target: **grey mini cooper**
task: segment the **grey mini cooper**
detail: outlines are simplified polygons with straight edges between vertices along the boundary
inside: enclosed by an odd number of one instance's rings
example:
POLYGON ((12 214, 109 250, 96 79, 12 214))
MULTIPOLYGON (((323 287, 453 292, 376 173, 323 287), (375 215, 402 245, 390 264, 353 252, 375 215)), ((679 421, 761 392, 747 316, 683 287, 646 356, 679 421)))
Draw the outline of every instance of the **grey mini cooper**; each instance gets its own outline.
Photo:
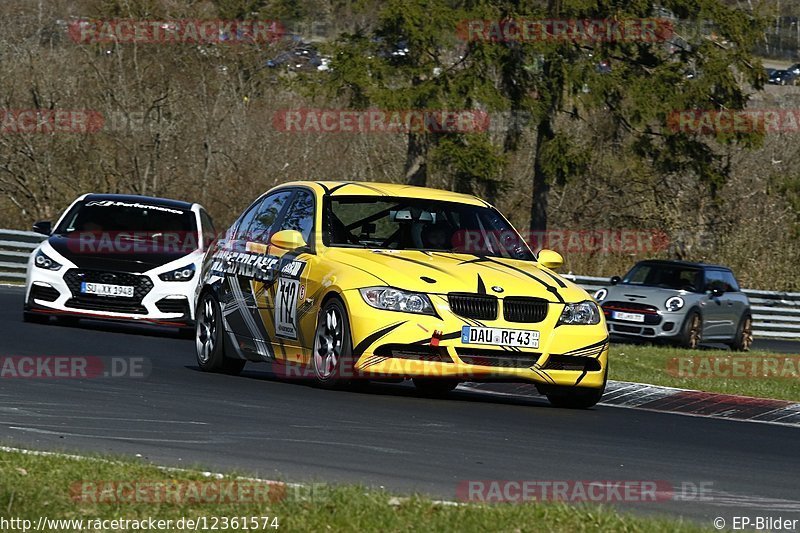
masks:
POLYGON ((597 290, 594 297, 602 305, 611 337, 663 341, 696 349, 701 342, 727 343, 733 350, 748 351, 752 343, 752 316, 748 298, 741 290, 731 270, 724 266, 679 261, 647 260, 638 263, 622 278, 612 276, 609 286, 597 290))

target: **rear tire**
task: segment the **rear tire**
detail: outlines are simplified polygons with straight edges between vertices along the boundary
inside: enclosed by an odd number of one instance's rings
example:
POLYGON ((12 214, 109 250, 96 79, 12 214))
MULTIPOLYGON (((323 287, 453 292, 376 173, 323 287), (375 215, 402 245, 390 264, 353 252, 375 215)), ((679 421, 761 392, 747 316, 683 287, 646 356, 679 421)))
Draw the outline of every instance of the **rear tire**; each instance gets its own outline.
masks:
POLYGON ((681 346, 691 349, 695 349, 699 348, 702 338, 702 318, 697 311, 691 311, 683 323, 680 341, 681 346))
POLYGON ((732 350, 737 351, 745 352, 750 350, 753 341, 752 324, 752 318, 749 314, 742 317, 737 328, 737 332, 733 342, 727 344, 732 350))
POLYGON ((236 375, 240 373, 246 364, 245 360, 226 357, 224 347, 224 330, 221 315, 221 310, 218 302, 211 292, 206 291, 201 296, 198 302, 196 313, 195 341, 198 366, 205 372, 215 372, 236 375))
POLYGON ((414 378, 413 382, 417 390, 424 395, 435 397, 443 396, 452 391, 457 387, 460 382, 456 380, 436 378, 414 378))
POLYGON ((349 385, 354 377, 354 363, 352 349, 351 333, 349 327, 349 320, 343 303, 335 297, 328 300, 323 306, 318 316, 311 361, 313 375, 316 385, 325 388, 340 388, 349 385))

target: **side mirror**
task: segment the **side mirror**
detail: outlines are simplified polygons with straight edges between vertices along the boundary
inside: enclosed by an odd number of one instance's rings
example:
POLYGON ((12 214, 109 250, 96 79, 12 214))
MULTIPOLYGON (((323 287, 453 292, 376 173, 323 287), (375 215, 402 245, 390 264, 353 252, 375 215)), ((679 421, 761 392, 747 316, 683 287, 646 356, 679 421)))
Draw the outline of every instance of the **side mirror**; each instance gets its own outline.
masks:
POLYGON ((300 232, 296 230, 287 230, 289 229, 279 231, 272 235, 270 239, 270 244, 277 247, 287 250, 294 250, 308 245, 300 232))
POLYGON ((32 229, 34 232, 48 236, 52 233, 52 221, 38 221, 33 224, 32 229))
POLYGON ((620 276, 615 276, 617 275, 610 277, 610 284, 613 285, 617 285, 621 280, 620 276))
POLYGON ((543 266, 550 269, 557 269, 563 265, 563 257, 559 253, 552 250, 546 249, 541 249, 538 254, 538 263, 543 266))
POLYGON ((715 287, 710 290, 710 292, 711 296, 717 298, 715 297, 719 297, 723 295, 725 291, 721 288, 719 287, 715 287))

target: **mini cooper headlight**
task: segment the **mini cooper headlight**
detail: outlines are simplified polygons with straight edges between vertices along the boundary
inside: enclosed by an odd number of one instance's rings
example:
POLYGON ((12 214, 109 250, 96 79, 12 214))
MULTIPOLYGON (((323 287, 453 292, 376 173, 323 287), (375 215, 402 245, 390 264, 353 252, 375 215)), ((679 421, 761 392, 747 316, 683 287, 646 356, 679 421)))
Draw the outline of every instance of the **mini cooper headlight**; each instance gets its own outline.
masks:
POLYGON ((608 293, 607 289, 603 288, 598 290, 594 293, 594 299, 598 301, 603 301, 606 297, 608 293))
POLYGON ((57 271, 63 266, 52 259, 44 253, 42 251, 38 251, 34 259, 34 263, 37 267, 48 270, 57 271))
POLYGON ((360 289, 360 292, 365 301, 371 306, 378 309, 423 314, 434 315, 433 307, 428 296, 424 294, 404 291, 388 287, 371 287, 360 289))
POLYGON ((585 301, 578 303, 570 303, 566 304, 557 325, 597 325, 600 321, 600 312, 596 302, 585 301))
POLYGON ((681 297, 675 296, 666 300, 665 304, 666 310, 673 312, 680 310, 685 304, 684 300, 681 297))
POLYGON ((192 279, 194 275, 195 271, 195 264, 191 264, 184 267, 168 272, 160 274, 159 277, 162 281, 188 281, 192 279))

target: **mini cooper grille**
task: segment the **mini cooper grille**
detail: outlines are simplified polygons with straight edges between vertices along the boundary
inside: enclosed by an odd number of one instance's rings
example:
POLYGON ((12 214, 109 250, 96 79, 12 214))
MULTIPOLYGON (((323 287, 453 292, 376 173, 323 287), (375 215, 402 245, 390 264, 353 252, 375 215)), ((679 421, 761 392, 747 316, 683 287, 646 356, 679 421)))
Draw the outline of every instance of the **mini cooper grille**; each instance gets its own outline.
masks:
POLYGON ((547 370, 563 370, 586 371, 600 371, 600 362, 593 358, 585 357, 562 355, 555 354, 550 356, 543 368, 547 370))
POLYGON ((147 309, 141 305, 142 300, 153 288, 153 282, 146 276, 120 272, 111 272, 75 269, 71 269, 65 274, 64 279, 73 296, 64 304, 68 307, 89 310, 142 314, 147 314, 147 309), (82 282, 103 283, 135 287, 133 297, 115 297, 85 294, 80 291, 82 282))
POLYGON ((465 364, 494 367, 517 368, 529 368, 537 362, 541 354, 537 353, 510 352, 499 350, 464 348, 457 348, 456 351, 459 357, 465 364))
POLYGON ((498 313, 498 301, 496 297, 489 295, 466 293, 449 293, 448 299, 451 310, 456 314, 463 317, 481 320, 496 320, 498 313))
POLYGON ((514 322, 536 323, 542 321, 546 318, 548 310, 548 301, 539 298, 521 297, 506 297, 503 301, 503 313, 505 321, 514 322))
POLYGON ((656 325, 660 323, 662 318, 659 314, 658 308, 654 306, 635 302, 608 301, 602 304, 602 308, 607 319, 614 320, 620 320, 612 316, 612 311, 616 311, 628 313, 636 313, 644 315, 644 321, 640 323, 648 325, 656 325))
POLYGON ((31 290, 30 299, 36 299, 51 302, 57 300, 60 295, 58 290, 50 286, 32 285, 31 290))

